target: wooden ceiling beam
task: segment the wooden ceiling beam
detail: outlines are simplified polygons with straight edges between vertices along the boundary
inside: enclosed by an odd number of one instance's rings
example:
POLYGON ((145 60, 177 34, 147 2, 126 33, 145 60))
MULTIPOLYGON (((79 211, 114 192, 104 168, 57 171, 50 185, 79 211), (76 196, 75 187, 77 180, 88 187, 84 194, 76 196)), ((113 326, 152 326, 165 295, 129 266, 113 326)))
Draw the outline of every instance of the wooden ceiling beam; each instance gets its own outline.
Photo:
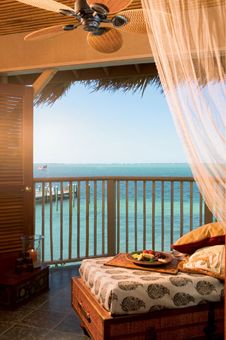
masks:
POLYGON ((109 76, 110 75, 109 70, 109 68, 105 67, 103 67, 103 70, 106 76, 109 76))
POLYGON ((37 96, 45 87, 51 80, 53 78, 57 71, 56 69, 47 69, 41 74, 33 84, 32 86, 34 90, 34 96, 37 96))
POLYGON ((137 64, 134 65, 134 66, 136 70, 136 71, 139 75, 140 71, 140 66, 137 64))
POLYGON ((5 47, 1 50, 0 57, 0 72, 9 75, 16 75, 36 73, 40 73, 49 68, 57 68, 58 70, 87 69, 98 67, 104 67, 131 64, 153 62, 151 51, 147 35, 122 32, 123 44, 121 49, 115 53, 105 54, 99 52, 90 47, 87 42, 87 33, 82 30, 77 30, 57 36, 53 38, 34 41, 24 41, 24 34, 14 34, 6 36, 0 36, 0 45, 5 47))
MULTIPOLYGON (((140 77, 148 75, 156 75, 157 71, 154 63, 148 63, 146 64, 125 65, 121 66, 111 66, 103 68, 101 67, 86 69, 73 70, 63 71, 58 71, 53 77, 49 83, 54 84, 70 81, 80 81, 96 79, 102 78, 103 79, 117 79, 135 76, 140 76, 140 77), (137 72, 137 68, 139 68, 139 75, 137 72)), ((27 85, 31 85, 41 76, 40 72, 39 74, 28 74, 17 76, 9 76, 8 78, 10 83, 22 83, 27 85)))
POLYGON ((74 69, 72 70, 71 71, 73 75, 76 79, 77 80, 79 80, 79 71, 74 69))

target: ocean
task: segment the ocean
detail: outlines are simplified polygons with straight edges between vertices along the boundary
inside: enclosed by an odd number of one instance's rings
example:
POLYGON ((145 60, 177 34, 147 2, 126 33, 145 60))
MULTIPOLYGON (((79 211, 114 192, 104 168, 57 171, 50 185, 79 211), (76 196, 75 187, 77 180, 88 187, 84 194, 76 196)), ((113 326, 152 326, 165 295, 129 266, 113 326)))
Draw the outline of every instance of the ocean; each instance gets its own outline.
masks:
MULTIPOLYGON (((154 236, 155 250, 170 250, 171 243, 181 236, 181 221, 183 221, 183 233, 200 225, 200 195, 194 182, 193 187, 193 195, 192 206, 193 214, 191 227, 190 206, 190 183, 184 183, 182 196, 183 206, 181 211, 181 189, 178 181, 174 184, 173 207, 173 237, 171 230, 172 199, 171 192, 171 183, 166 181, 164 185, 164 203, 162 201, 162 192, 161 181, 156 181, 154 188, 152 182, 147 182, 145 190, 142 180, 137 182, 137 215, 134 214, 134 182, 129 180, 127 189, 128 201, 126 197, 126 181, 121 181, 120 186, 120 215, 117 214, 116 238, 118 242, 118 252, 132 251, 136 249, 143 249, 144 243, 144 232, 146 237, 145 246, 149 249, 153 248, 153 227, 154 229, 154 236), (153 209, 153 189, 155 194, 154 213, 153 209), (164 244, 162 244, 162 231, 164 235, 164 244), (162 221, 164 221, 164 230, 162 230, 162 221), (144 189, 145 191, 145 209, 144 206, 144 189), (164 204, 164 217, 162 208, 164 204), (125 235, 128 229, 128 236, 125 235)), ((75 259, 87 256, 87 235, 89 240, 88 249, 88 256, 101 255, 107 253, 107 199, 105 195, 104 207, 102 200, 103 186, 101 181, 97 181, 96 194, 97 199, 96 204, 96 242, 94 235, 95 204, 94 199, 94 181, 89 182, 89 204, 87 208, 86 199, 86 184, 81 181, 80 194, 80 211, 78 212, 76 196, 71 207, 72 214, 70 218, 70 208, 68 199, 64 199, 62 212, 58 200, 53 200, 52 208, 46 201, 44 215, 40 202, 36 202, 35 217, 35 228, 37 234, 44 234, 44 261, 65 261, 70 258, 75 259), (60 227, 62 223, 63 241, 60 236, 60 227), (80 224, 78 228, 78 213, 80 220, 80 224), (54 245, 51 250, 51 238, 54 245), (87 225, 87 209, 89 216, 87 225), (79 247, 77 241, 79 233, 79 247), (63 249, 59 246, 63 243, 63 249), (50 227, 52 222, 52 232, 50 227)), ((49 164, 40 171, 41 164, 34 164, 34 178, 43 178, 65 177, 64 185, 68 185, 67 178, 74 177, 116 176, 159 177, 193 177, 188 164, 49 164)), ((60 187, 60 183, 53 183, 53 185, 60 187)))
POLYGON ((170 164, 162 163, 156 163, 126 164, 56 164, 52 163, 47 165, 47 169, 41 171, 37 169, 44 164, 34 164, 34 178, 53 177, 73 177, 96 176, 169 176, 169 177, 173 176, 178 177, 176 176, 186 177, 192 176, 191 170, 188 164, 184 163, 174 163, 170 164))

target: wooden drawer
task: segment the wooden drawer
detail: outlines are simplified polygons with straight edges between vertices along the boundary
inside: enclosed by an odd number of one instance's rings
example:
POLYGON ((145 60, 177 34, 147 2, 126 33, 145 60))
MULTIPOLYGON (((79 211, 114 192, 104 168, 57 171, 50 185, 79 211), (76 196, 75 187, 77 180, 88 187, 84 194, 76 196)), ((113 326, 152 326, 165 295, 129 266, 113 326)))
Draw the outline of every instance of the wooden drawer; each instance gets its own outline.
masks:
POLYGON ((76 278, 72 278, 72 306, 75 310, 89 334, 96 340, 104 339, 104 322, 103 320, 107 319, 111 319, 111 315, 107 311, 103 310, 96 300, 91 296, 88 290, 84 285, 80 279, 76 278))
POLYGON ((152 340, 161 340, 172 339, 176 340, 195 339, 207 339, 206 334, 212 335, 212 339, 218 339, 217 335, 222 335, 223 340, 224 318, 224 307, 223 303, 212 303, 187 308, 161 311, 134 315, 116 316, 114 317, 101 306, 80 278, 72 278, 72 305, 92 339, 97 340, 152 340))

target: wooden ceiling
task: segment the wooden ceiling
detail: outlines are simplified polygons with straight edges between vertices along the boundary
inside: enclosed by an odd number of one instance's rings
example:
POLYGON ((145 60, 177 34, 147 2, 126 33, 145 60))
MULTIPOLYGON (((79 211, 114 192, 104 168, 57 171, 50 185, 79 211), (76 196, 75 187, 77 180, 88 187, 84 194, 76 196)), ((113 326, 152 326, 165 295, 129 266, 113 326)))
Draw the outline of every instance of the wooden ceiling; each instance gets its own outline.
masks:
MULTIPOLYGON (((0 0, 0 35, 5 35, 12 34, 35 31, 36 30, 54 25, 61 24, 67 24, 74 23, 74 18, 66 17, 60 14, 48 11, 31 6, 20 3, 14 0, 0 0)), ((206 6, 214 6, 219 0, 184 0, 189 7, 192 6, 203 4, 206 6)), ((141 0, 133 0, 131 5, 126 8, 128 9, 141 9, 141 0)), ((74 0, 57 0, 60 2, 73 8, 74 8, 74 0)), ((222 2, 225 0, 220 0, 222 2)))
MULTIPOLYGON (((0 36, 3 40, 12 38, 13 37, 17 38, 16 34, 31 32, 43 28, 59 24, 69 24, 75 21, 73 18, 68 17, 52 12, 44 10, 20 3, 15 0, 0 0, 0 36)), ((150 64, 154 62, 149 57, 148 61, 146 49, 144 52, 139 50, 140 54, 145 57, 144 61, 136 61, 131 65, 131 61, 126 66, 124 60, 124 54, 121 62, 119 57, 115 66, 110 62, 103 61, 104 67, 100 67, 102 60, 97 59, 97 66, 93 61, 96 58, 92 56, 92 62, 93 66, 86 67, 81 66, 77 69, 78 64, 77 59, 75 65, 70 68, 67 66, 68 71, 61 71, 62 67, 57 66, 58 71, 51 81, 54 86, 63 81, 80 81, 99 78, 106 79, 112 79, 122 77, 131 77, 151 75, 156 74, 155 66, 150 64)), ((17 75, 5 72, 1 75, 8 77, 8 82, 25 84, 30 85, 38 78, 43 70, 48 67, 54 67, 56 60, 52 57, 56 54, 50 51, 45 65, 44 61, 40 67, 37 63, 37 59, 35 65, 26 71, 24 75, 20 68, 17 75)), ((14 56, 18 60, 18 55, 16 51, 18 44, 9 45, 8 50, 9 56, 5 53, 3 60, 9 70, 8 59, 14 56), (11 45, 14 48, 13 53, 11 45)), ((226 1, 224 0, 183 0, 189 4, 198 5, 203 4, 206 6, 214 6, 217 1, 226 1)), ((127 9, 141 9, 141 0, 133 0, 131 4, 127 9)), ((57 0, 60 2, 73 8, 74 6, 74 0, 57 0)), ((85 59, 90 58, 90 54, 84 52, 83 60, 80 56, 79 63, 85 59)), ((38 44, 32 53, 39 54, 38 44)), ((126 58, 132 53, 134 56, 134 46, 130 52, 126 54, 126 58)), ((66 58, 61 61, 62 65, 68 65, 66 58)), ((64 55, 66 46, 64 46, 64 51, 64 55)), ((14 67, 17 69, 18 65, 14 67)), ((23 49, 24 45, 20 48, 23 49)), ((69 60, 71 65, 71 60, 69 60)))
MULTIPOLYGON (((35 31, 36 30, 47 27, 59 24, 67 24, 74 23, 74 18, 66 17, 60 14, 44 10, 20 3, 14 0, 0 0, 0 35, 4 35, 35 31)), ((132 4, 126 9, 136 9, 141 8, 141 0, 133 0, 132 4)), ((74 8, 74 0, 57 0, 60 2, 73 8, 74 8)))

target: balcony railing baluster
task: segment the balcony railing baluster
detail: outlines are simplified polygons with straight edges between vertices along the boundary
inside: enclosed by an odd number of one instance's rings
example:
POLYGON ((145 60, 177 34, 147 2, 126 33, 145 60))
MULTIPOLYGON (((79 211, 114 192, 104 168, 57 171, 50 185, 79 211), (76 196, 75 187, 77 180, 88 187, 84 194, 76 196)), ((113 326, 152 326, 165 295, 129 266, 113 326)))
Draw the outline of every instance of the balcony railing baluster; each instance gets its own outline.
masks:
POLYGON ((199 217, 200 215, 199 224, 202 225, 203 215, 203 202, 201 194, 199 194, 200 206, 200 213, 199 217))
POLYGON ((111 255, 115 255, 116 251, 116 190, 115 181, 111 180, 109 180, 107 184, 107 202, 108 200, 107 209, 107 236, 108 254, 111 255))
POLYGON ((183 186, 183 182, 180 182, 180 238, 183 234, 183 227, 184 219, 183 221, 184 214, 183 210, 184 204, 183 194, 184 194, 183 186))
POLYGON ((163 180, 161 183, 161 249, 163 252, 164 248, 164 224, 165 226, 164 217, 164 200, 165 196, 164 194, 165 192, 164 187, 165 183, 163 180))
MULTIPOLYGON (((41 229, 42 235, 45 235, 45 184, 43 181, 41 190, 42 196, 41 198, 42 202, 42 206, 41 213, 42 217, 41 218, 42 222, 41 222, 42 224, 41 229)), ((42 242, 42 261, 44 261, 45 255, 45 251, 44 242, 42 242)))
POLYGON ((118 253, 120 249, 120 181, 117 181, 117 218, 116 216, 117 220, 117 248, 116 248, 118 253))
POLYGON ((63 242, 64 238, 63 231, 63 182, 61 182, 60 185, 60 260, 63 260, 63 242))
POLYGON ((192 230, 193 222, 193 182, 190 182, 190 231, 192 230))
POLYGON ((69 194, 68 192, 69 198, 69 241, 68 239, 69 243, 68 247, 69 249, 69 259, 73 258, 72 257, 72 216, 73 218, 72 209, 72 181, 70 181, 68 186, 69 194))
POLYGON ((146 235, 147 231, 146 220, 146 181, 143 181, 143 249, 146 249, 146 235))
POLYGON ((152 248, 154 251, 155 247, 155 192, 156 184, 154 180, 152 183, 152 248))
POLYGON ((103 179, 102 184, 102 256, 105 252, 105 182, 103 179))
POLYGON ((90 254, 89 253, 89 212, 90 196, 90 192, 89 183, 90 182, 86 181, 86 239, 85 243, 86 245, 86 249, 85 247, 86 251, 85 252, 87 258, 90 254))
POLYGON ((77 258, 79 259, 81 257, 80 250, 81 235, 80 234, 80 196, 81 188, 80 181, 78 181, 77 191, 76 196, 77 194, 77 258))
POLYGON ((50 182, 49 185, 49 195, 50 201, 49 199, 50 213, 50 252, 51 260, 52 262, 54 257, 53 250, 53 221, 52 216, 53 218, 52 209, 52 205, 53 207, 52 200, 52 182, 50 182))
POLYGON ((97 254, 97 181, 94 181, 94 256, 98 255, 97 254))
POLYGON ((171 192, 170 209, 170 244, 173 244, 174 238, 174 234, 173 236, 174 232, 174 181, 173 181, 170 183, 171 187, 171 192))
POLYGON ((129 214, 128 209, 128 181, 126 181, 126 230, 125 228, 126 236, 125 234, 126 240, 126 252, 128 252, 128 248, 129 236, 129 231, 128 233, 129 227, 129 223, 128 218, 129 214))
POLYGON ((135 243, 135 251, 138 250, 137 239, 138 235, 137 224, 137 181, 135 181, 134 186, 134 223, 135 235, 134 239, 135 239, 134 245, 135 243))

